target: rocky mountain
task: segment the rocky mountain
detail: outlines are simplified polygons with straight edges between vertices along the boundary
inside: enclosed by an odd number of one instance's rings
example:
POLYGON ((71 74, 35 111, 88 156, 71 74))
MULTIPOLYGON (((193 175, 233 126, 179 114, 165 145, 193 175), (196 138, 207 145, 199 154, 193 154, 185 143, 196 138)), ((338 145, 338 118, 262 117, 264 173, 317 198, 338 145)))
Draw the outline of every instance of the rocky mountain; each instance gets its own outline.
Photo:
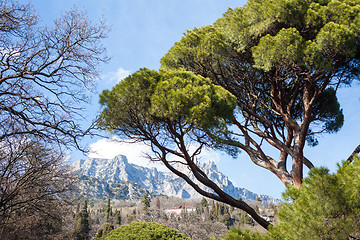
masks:
MULTIPOLYGON (((184 180, 169 172, 163 172, 159 171, 155 168, 148 168, 129 163, 126 157, 122 155, 118 155, 113 159, 106 159, 92 158, 77 161, 72 165, 73 169, 80 177, 80 189, 83 195, 99 198, 106 197, 111 197, 117 199, 137 199, 146 192, 158 195, 164 195, 185 198, 197 198, 201 196, 189 185, 184 182, 184 180)), ((238 198, 255 200, 258 196, 262 201, 278 202, 279 200, 266 195, 260 195, 252 192, 244 188, 235 187, 229 179, 222 173, 218 170, 214 162, 200 164, 200 168, 222 189, 233 197, 238 198)), ((190 170, 183 166, 178 168, 193 180, 196 178, 190 174, 190 170)))

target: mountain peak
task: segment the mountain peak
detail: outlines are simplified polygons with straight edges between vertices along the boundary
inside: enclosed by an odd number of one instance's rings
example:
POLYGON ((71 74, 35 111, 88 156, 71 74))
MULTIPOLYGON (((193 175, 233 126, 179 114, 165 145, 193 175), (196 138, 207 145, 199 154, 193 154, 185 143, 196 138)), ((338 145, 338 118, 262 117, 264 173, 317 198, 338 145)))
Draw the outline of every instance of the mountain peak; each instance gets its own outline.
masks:
POLYGON ((204 168, 211 170, 216 170, 217 172, 217 167, 215 163, 216 162, 210 161, 206 162, 205 162, 203 166, 204 166, 204 168))
MULTIPOLYGON (((183 179, 170 172, 163 172, 159 171, 155 168, 149 168, 136 165, 128 162, 128 159, 123 155, 118 155, 112 159, 99 159, 95 158, 83 160, 80 160, 72 164, 75 172, 82 176, 86 176, 95 179, 99 182, 109 182, 107 189, 110 189, 110 182, 117 182, 123 184, 132 183, 154 194, 161 194, 183 198, 197 198, 201 197, 191 186, 185 183, 183 179)), ((258 195, 246 189, 233 186, 232 182, 228 178, 228 177, 219 171, 215 163, 211 161, 210 162, 200 163, 199 165, 211 180, 227 193, 235 198, 241 197, 243 199, 251 199, 255 200, 258 196, 264 201, 272 201, 277 202, 280 200, 264 195, 258 195)), ((191 173, 190 169, 185 165, 181 165, 177 167, 193 181, 197 183, 196 178, 191 173)), ((199 183, 198 184, 211 192, 213 191, 199 183)), ((126 194, 135 194, 131 191, 126 194)), ((116 197, 116 192, 112 194, 116 197)))
POLYGON ((111 161, 117 161, 124 162, 124 164, 129 164, 127 157, 123 155, 117 155, 112 159, 108 159, 111 161))

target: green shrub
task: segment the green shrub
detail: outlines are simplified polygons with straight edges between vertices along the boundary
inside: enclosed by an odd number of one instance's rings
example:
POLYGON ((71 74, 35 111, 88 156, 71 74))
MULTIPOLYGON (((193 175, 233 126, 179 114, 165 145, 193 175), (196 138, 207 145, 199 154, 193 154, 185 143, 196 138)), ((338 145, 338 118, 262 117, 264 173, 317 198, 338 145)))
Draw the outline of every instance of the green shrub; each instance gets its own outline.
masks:
MULTIPOLYGON (((247 230, 243 230, 240 228, 233 228, 229 231, 228 231, 225 237, 226 238, 221 238, 218 240, 272 240, 268 234, 263 234, 259 232, 255 232, 248 229, 247 230)), ((215 238, 211 238, 210 240, 215 240, 215 238)))
POLYGON ((186 234, 176 232, 175 230, 164 225, 152 222, 148 223, 142 222, 134 222, 130 224, 122 226, 112 231, 107 235, 101 238, 103 240, 156 240, 190 240, 184 235, 186 234))
POLYGON ((338 165, 338 171, 332 174, 327 168, 315 168, 311 169, 309 176, 304 179, 301 190, 289 185, 284 195, 288 202, 282 204, 278 214, 279 221, 274 226, 270 227, 270 231, 264 234, 236 228, 231 229, 222 240, 313 240, 336 239, 359 239, 360 231, 360 220, 359 216, 360 210, 360 156, 355 156, 352 162, 346 161, 338 165))

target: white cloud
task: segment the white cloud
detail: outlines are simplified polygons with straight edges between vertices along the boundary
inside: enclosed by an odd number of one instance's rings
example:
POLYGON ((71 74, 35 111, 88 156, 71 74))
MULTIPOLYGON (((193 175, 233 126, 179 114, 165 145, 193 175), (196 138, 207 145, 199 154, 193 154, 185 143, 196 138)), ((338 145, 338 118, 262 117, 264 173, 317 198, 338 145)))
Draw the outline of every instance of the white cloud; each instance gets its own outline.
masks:
MULTIPOLYGON (((93 158, 99 158, 112 159, 118 155, 122 155, 126 156, 129 162, 138 165, 146 167, 155 167, 161 171, 170 171, 160 162, 152 162, 144 156, 147 153, 151 154, 152 152, 150 147, 142 143, 128 143, 121 141, 118 137, 114 137, 110 139, 101 139, 94 143, 90 145, 88 157, 93 158)), ((226 154, 218 151, 212 150, 206 150, 204 149, 201 154, 198 160, 201 162, 207 162, 212 161, 219 165, 222 160, 226 158, 226 154)), ((184 161, 172 155, 171 155, 169 159, 171 161, 184 161)), ((195 151, 195 146, 190 146, 190 152, 195 151)))
POLYGON ((228 157, 227 154, 222 152, 210 149, 211 150, 205 150, 201 153, 200 158, 200 162, 207 162, 211 161, 215 163, 217 166, 224 158, 228 157))
POLYGON ((152 162, 148 159, 144 157, 146 153, 151 153, 150 147, 144 144, 140 143, 128 143, 121 141, 120 142, 118 138, 114 137, 110 139, 102 139, 90 145, 90 149, 89 152, 88 157, 93 158, 100 158, 111 159, 118 155, 122 155, 126 156, 129 162, 138 165, 146 167, 155 167, 161 171, 165 171, 166 167, 160 163, 152 162))
MULTIPOLYGON (((202 163, 210 162, 214 162, 217 165, 223 160, 226 155, 224 152, 218 151, 213 149, 209 149, 203 148, 200 155, 198 157, 198 161, 202 163)), ((194 144, 195 145, 190 145, 189 148, 188 147, 190 153, 192 153, 197 150, 197 146, 194 144)), ((175 160, 177 158, 174 156, 173 155, 171 160, 175 160)))
POLYGON ((131 74, 131 72, 120 67, 115 71, 110 72, 101 78, 106 79, 108 79, 108 81, 116 83, 118 83, 125 78, 131 74))

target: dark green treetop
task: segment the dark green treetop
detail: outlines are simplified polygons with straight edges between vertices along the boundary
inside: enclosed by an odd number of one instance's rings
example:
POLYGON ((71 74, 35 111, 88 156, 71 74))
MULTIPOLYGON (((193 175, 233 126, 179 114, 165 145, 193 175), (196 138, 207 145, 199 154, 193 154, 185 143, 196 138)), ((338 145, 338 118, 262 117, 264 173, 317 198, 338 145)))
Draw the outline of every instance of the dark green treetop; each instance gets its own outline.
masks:
POLYGON ((105 222, 109 222, 110 220, 110 216, 112 215, 111 202, 109 197, 107 200, 107 205, 105 211, 106 215, 105 216, 105 222))
POLYGON ((87 200, 84 200, 84 204, 82 208, 76 215, 77 223, 76 228, 74 234, 74 239, 79 240, 85 240, 89 239, 90 225, 90 218, 89 214, 87 210, 87 200))
POLYGON ((203 197, 200 202, 199 204, 201 205, 199 206, 206 207, 208 206, 208 204, 207 200, 203 197))

